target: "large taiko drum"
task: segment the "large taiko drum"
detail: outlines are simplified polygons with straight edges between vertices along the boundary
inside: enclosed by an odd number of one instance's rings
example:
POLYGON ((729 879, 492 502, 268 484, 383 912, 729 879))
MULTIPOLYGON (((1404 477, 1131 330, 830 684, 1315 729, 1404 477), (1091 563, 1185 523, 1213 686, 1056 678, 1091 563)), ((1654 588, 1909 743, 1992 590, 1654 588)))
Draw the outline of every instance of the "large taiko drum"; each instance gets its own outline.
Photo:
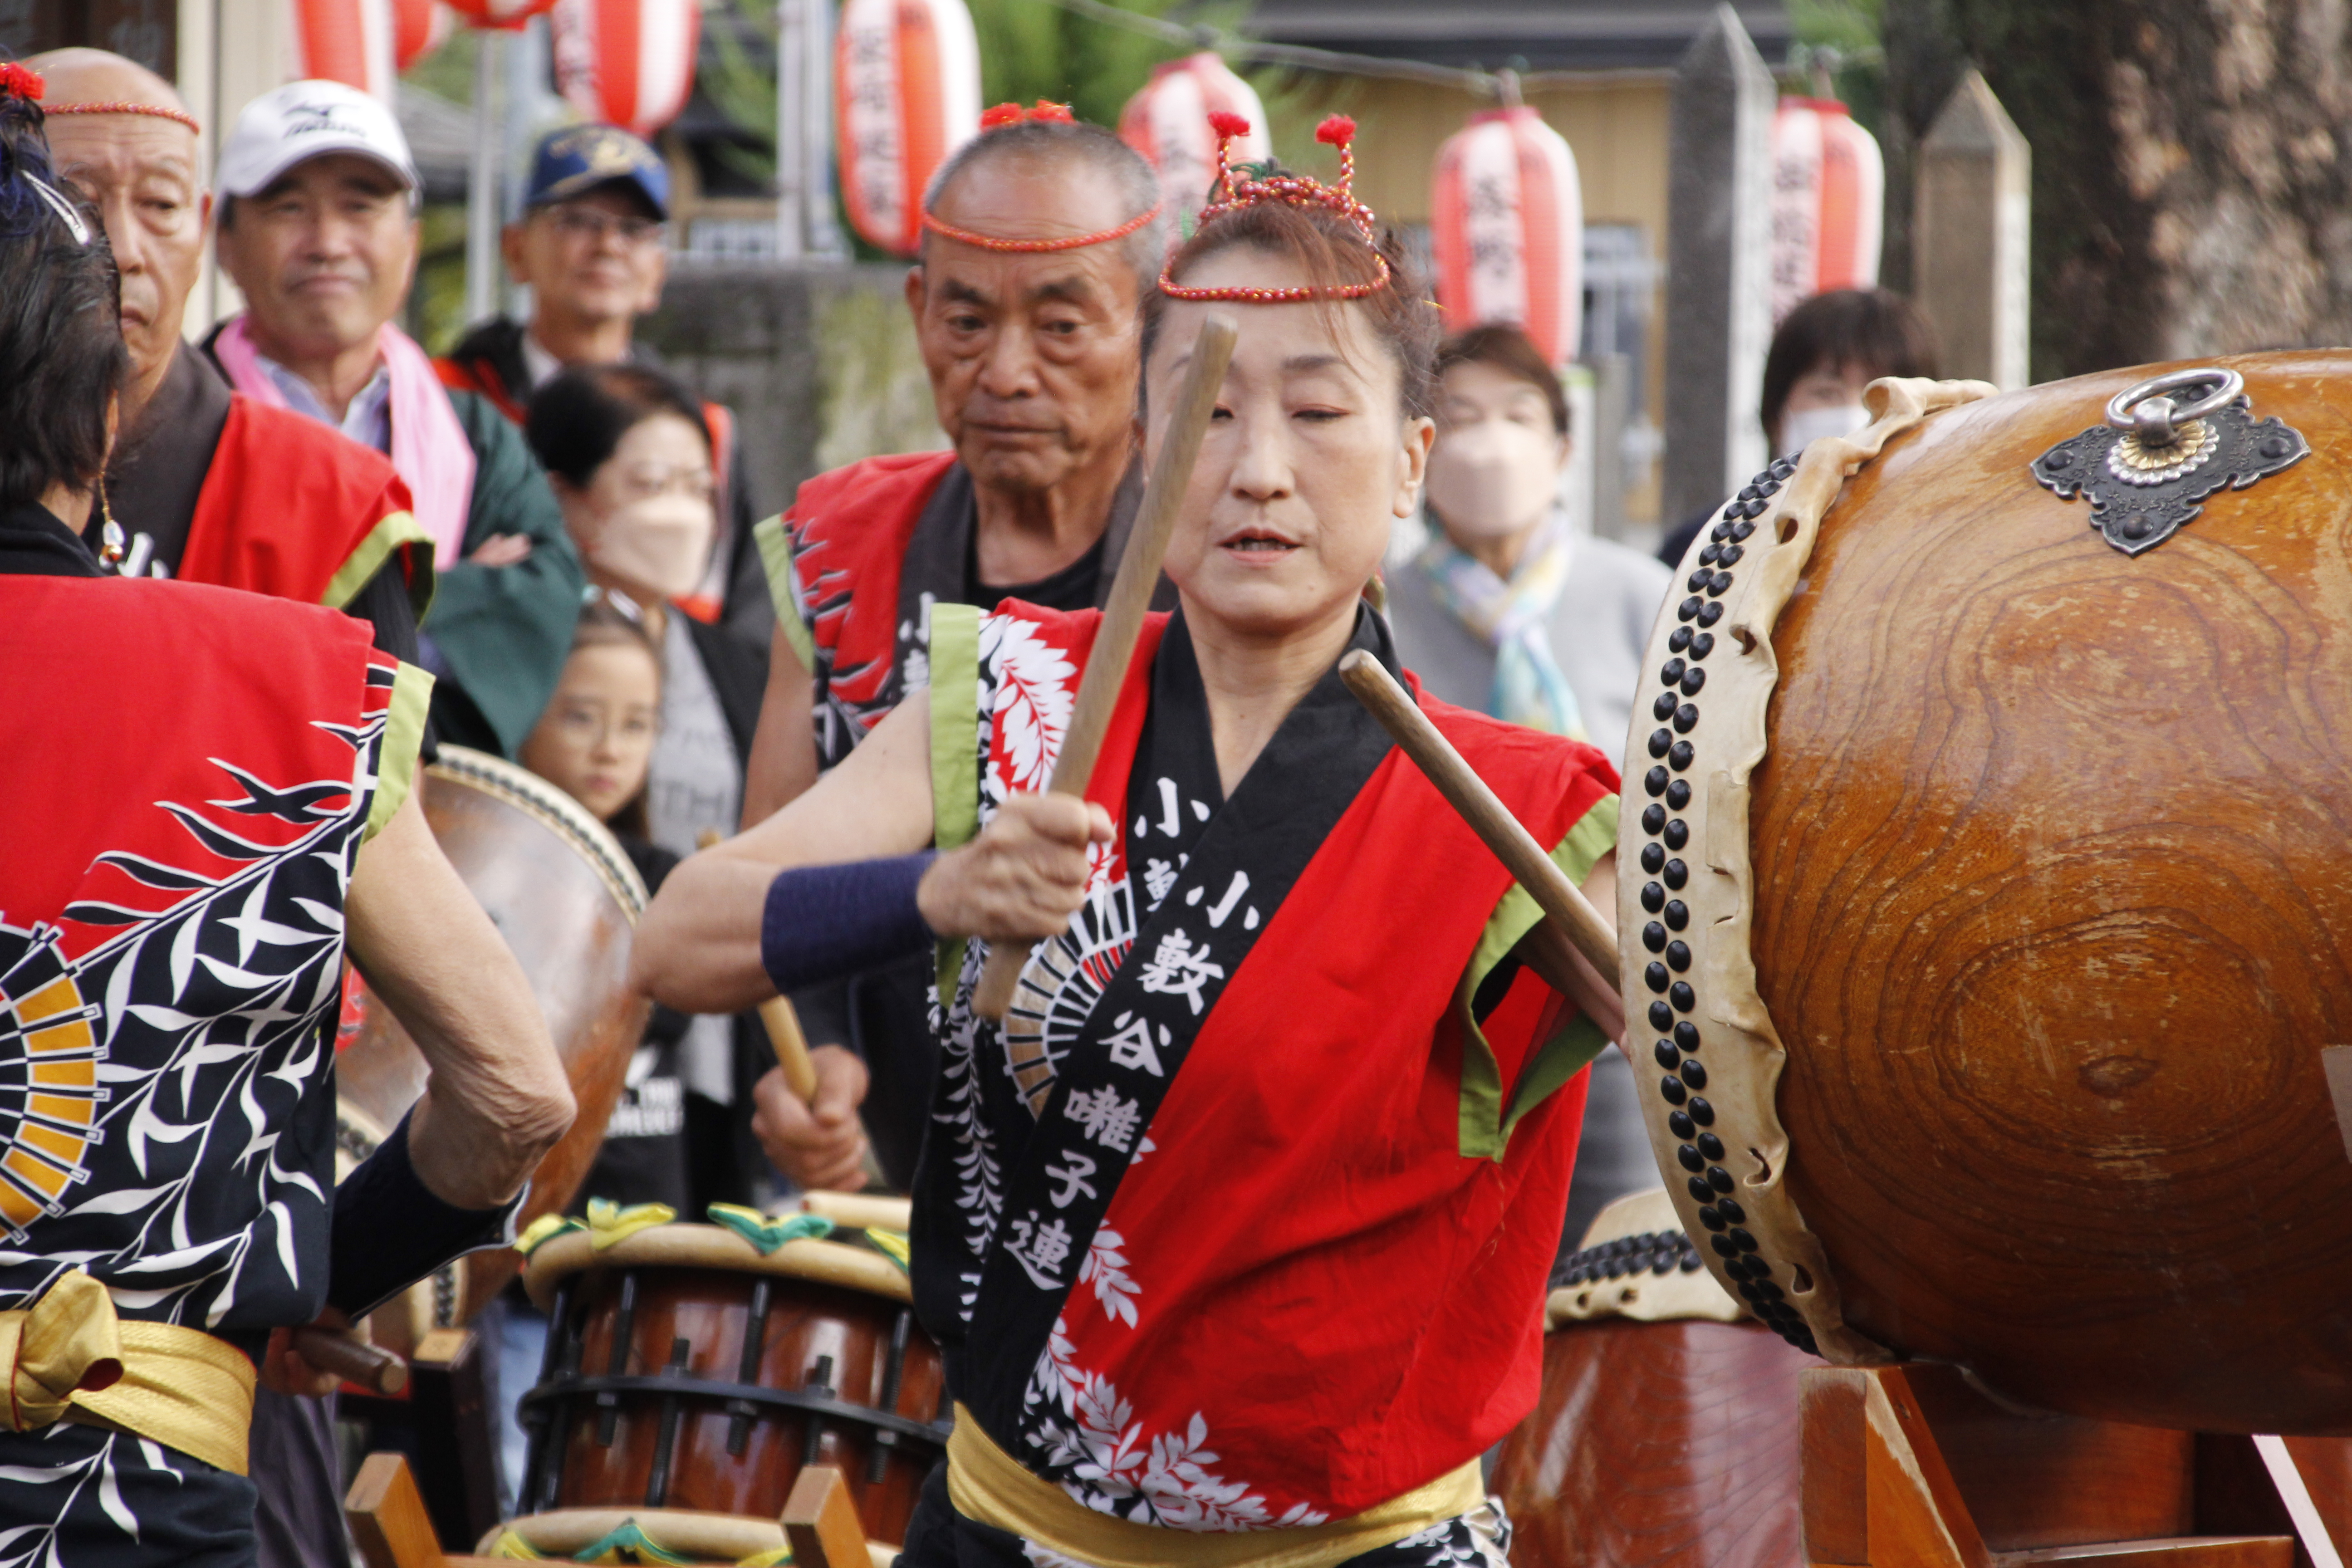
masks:
POLYGON ((1577 1250, 1558 1266, 1548 1302, 1542 1389, 1537 1409, 1501 1444, 1489 1484, 1513 1521, 1512 1562, 1520 1568, 1797 1568, 1803 1563, 1799 1507, 1799 1373, 1812 1361, 1759 1323, 1706 1272, 1665 1192, 1654 1188, 1612 1203, 1596 1216, 1577 1250))
POLYGON ((1630 748, 1619 857, 1630 1044, 1654 1063, 1644 1113, 1679 1212, 1716 1274, 1790 1342, 1849 1365, 1907 1358, 1954 1363, 2006 1401, 2087 1417, 2220 1432, 2352 1432, 2351 1105, 2352 964, 2352 360, 2316 352, 2235 357, 2151 386, 2134 370, 1994 395, 1981 384, 1876 383, 1874 426, 1759 474, 1699 538, 1654 635, 1630 748))
POLYGON ((572 1555, 620 1531, 680 1559, 734 1563, 783 1547, 778 1519, 803 1467, 825 1464, 842 1471, 868 1538, 885 1556, 903 1542, 923 1481, 943 1452, 950 1415, 940 1353, 916 1321, 904 1267, 850 1230, 827 1239, 792 1239, 764 1253, 735 1230, 708 1224, 653 1225, 600 1248, 593 1233, 576 1230, 537 1247, 524 1273, 525 1289, 551 1320, 541 1380, 520 1405, 531 1441, 516 1517, 491 1533, 486 1552, 509 1535, 541 1553, 572 1555))
MULTIPOLYGON (((425 817, 445 854, 492 920, 528 976, 561 1058, 578 1108, 572 1128, 541 1161, 518 1226, 568 1205, 595 1157, 651 1007, 625 984, 634 924, 647 900, 645 886, 614 837, 570 797, 527 770, 468 749, 445 744, 425 773, 422 798, 425 817)), ((422 1055, 392 1016, 353 974, 347 981, 337 1065, 339 1152, 346 1170, 394 1128, 425 1089, 427 1070, 422 1055)), ((469 1256, 389 1305, 373 1320, 377 1341, 405 1352, 425 1329, 463 1323, 514 1274, 520 1262, 510 1249, 469 1256)))

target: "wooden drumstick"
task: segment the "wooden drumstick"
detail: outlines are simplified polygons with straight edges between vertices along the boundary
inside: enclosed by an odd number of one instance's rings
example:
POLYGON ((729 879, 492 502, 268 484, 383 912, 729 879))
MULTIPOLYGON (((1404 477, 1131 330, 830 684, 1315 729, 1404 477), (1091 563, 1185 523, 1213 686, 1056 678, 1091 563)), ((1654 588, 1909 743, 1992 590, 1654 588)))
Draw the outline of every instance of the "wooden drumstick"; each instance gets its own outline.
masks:
POLYGON ((342 1333, 312 1326, 295 1328, 291 1336, 292 1348, 314 1367, 334 1373, 348 1382, 383 1396, 395 1396, 405 1389, 410 1376, 407 1362, 396 1353, 342 1333))
POLYGON ((1338 667, 1343 681, 1499 859, 1578 951, 1605 980, 1612 982, 1620 973, 1618 945, 1613 929, 1372 655, 1360 648, 1344 656, 1338 667))
MULTIPOLYGON (((788 1088, 804 1103, 813 1103, 817 1089, 817 1074, 807 1041, 790 1000, 780 994, 760 1004, 757 1010, 788 1088)), ((707 850, 722 841, 719 832, 707 827, 697 835, 698 848, 707 850)))
MULTIPOLYGON (((1082 796, 1087 790, 1160 572, 1161 563, 1237 337, 1237 324, 1232 316, 1217 311, 1205 318, 1175 400, 1161 452, 1147 481, 1135 530, 1127 543, 1096 636, 1050 782, 1048 792, 1082 796)), ((1012 1000, 1031 944, 1008 942, 993 944, 972 999, 973 1011, 985 1019, 1001 1023, 1012 1000)))

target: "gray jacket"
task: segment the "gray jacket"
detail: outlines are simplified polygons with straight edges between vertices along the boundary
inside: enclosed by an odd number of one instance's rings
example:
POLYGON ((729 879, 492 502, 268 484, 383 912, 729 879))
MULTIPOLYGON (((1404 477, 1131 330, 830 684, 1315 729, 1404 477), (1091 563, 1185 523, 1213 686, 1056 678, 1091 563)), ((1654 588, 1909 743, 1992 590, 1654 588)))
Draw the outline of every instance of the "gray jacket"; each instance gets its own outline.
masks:
MULTIPOLYGON (((1550 619, 1550 637, 1556 658, 1579 702, 1589 740, 1622 767, 1629 722, 1642 675, 1641 663, 1654 622, 1674 577, 1671 571, 1653 557, 1595 536, 1578 538, 1569 576, 1550 619)), ((1426 574, 1411 562, 1388 572, 1389 614, 1401 659, 1437 699, 1463 707, 1484 711, 1492 685, 1496 661, 1490 646, 1464 626, 1440 602, 1426 574)))

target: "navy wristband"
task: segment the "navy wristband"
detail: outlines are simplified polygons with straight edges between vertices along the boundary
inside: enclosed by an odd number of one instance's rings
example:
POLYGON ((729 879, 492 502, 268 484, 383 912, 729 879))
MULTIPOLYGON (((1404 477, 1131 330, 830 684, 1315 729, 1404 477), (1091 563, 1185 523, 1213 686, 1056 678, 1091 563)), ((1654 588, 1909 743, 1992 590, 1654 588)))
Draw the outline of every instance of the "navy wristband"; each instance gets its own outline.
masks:
POLYGON ((327 1301, 356 1320, 410 1284, 465 1253, 513 1242, 513 1219, 529 1192, 529 1183, 512 1201, 490 1209, 468 1210, 450 1205, 427 1189, 413 1169, 408 1144, 409 1116, 404 1116, 395 1131, 334 1190, 327 1301))
POLYGON ((929 850, 909 856, 793 868, 779 873, 770 886, 763 909, 761 948, 763 967, 780 992, 848 976, 923 951, 936 939, 919 910, 917 886, 937 855, 929 850))

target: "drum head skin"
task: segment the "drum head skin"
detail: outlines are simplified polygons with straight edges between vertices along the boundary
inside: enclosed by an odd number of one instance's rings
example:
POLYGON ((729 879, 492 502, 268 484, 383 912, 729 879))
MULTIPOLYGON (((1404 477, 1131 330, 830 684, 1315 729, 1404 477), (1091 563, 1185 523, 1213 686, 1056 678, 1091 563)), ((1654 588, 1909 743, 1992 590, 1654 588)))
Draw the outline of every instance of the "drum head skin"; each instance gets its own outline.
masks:
MULTIPOLYGON (((1666 1005, 1651 1128, 1679 1206, 1727 1286, 1769 1298, 1783 1332, 1847 1363, 1906 1357, 1957 1362, 2010 1400, 2084 1416, 2215 1431, 2352 1431, 2352 1165, 2324 1053, 2352 1039, 2352 441, 2351 360, 2299 353, 2209 361, 2242 373, 2254 419, 2277 416, 2310 444, 2310 456, 2212 495, 2169 536, 2132 554, 2094 528, 2091 506, 2038 483, 2032 464, 2102 422, 2107 399, 2153 372, 2125 371, 1989 397, 1923 396, 1932 384, 1878 384, 1874 405, 1909 419, 1815 448, 1766 502, 1724 589, 1700 695, 1677 669, 1670 739, 1689 741, 1678 820, 1687 921, 1675 953, 1644 952, 1643 874, 1626 881, 1628 1016, 1666 1005), (1712 1128, 1668 1124, 1706 1098, 1712 1128)), ((1670 603, 1654 640, 1628 777, 1628 800, 1645 802, 1648 721, 1680 610, 1670 603)), ((1622 860, 1662 842, 1629 810, 1622 860)))
MULTIPOLYGON (((648 898, 642 882, 612 835, 568 796, 527 770, 466 748, 445 745, 425 776, 423 809, 438 843, 520 963, 546 1019, 578 1107, 572 1128, 541 1161, 517 1228, 566 1206, 593 1163, 651 1007, 627 989, 626 973, 635 922, 648 898)), ((359 1035, 337 1058, 339 1100, 387 1131, 397 1123, 425 1087, 425 1062, 404 1030, 373 994, 354 984, 359 1035)), ((520 1265, 515 1253, 500 1248, 465 1259, 464 1316, 488 1300, 520 1265)))

